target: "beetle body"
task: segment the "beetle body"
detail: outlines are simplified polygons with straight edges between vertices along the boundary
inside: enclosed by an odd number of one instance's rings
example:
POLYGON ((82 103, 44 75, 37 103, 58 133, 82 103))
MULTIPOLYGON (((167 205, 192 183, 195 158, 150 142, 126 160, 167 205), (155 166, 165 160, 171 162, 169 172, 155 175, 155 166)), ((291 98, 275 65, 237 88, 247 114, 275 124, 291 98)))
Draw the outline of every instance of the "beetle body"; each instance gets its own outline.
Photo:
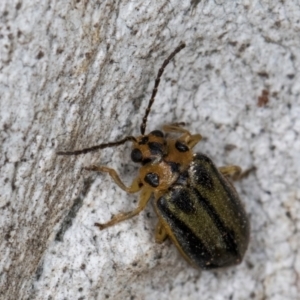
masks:
POLYGON ((249 222, 242 204, 233 186, 227 177, 241 170, 235 166, 224 167, 219 170, 207 156, 198 153, 194 155, 192 148, 201 139, 201 135, 193 135, 181 127, 172 125, 163 127, 168 132, 175 132, 183 134, 176 140, 169 137, 164 137, 163 133, 157 130, 148 135, 137 138, 137 142, 133 144, 132 157, 134 161, 142 164, 137 180, 142 189, 147 190, 154 194, 154 207, 159 219, 156 235, 157 242, 161 242, 168 236, 170 237, 178 249, 188 262, 202 269, 210 269, 229 266, 240 263, 247 248, 249 237, 249 222))
POLYGON ((89 171, 107 172, 120 188, 129 193, 140 192, 140 198, 137 208, 132 211, 118 214, 105 224, 95 223, 101 230, 133 217, 141 212, 153 195, 155 210, 159 220, 156 229, 155 236, 156 242, 161 243, 169 236, 185 259, 194 266, 203 269, 210 269, 230 266, 240 263, 248 246, 249 238, 249 222, 243 206, 229 178, 240 174, 241 170, 238 166, 228 166, 217 168, 208 157, 202 154, 193 152, 193 148, 202 138, 200 134, 192 134, 182 127, 182 123, 171 124, 163 127, 163 131, 155 130, 145 135, 146 121, 155 97, 160 79, 164 69, 169 62, 185 45, 181 44, 165 61, 159 70, 151 97, 141 127, 141 136, 137 137, 129 136, 120 141, 103 144, 80 150, 63 152, 58 152, 59 155, 77 155, 101 149, 120 145, 128 141, 132 142, 131 160, 141 165, 137 176, 129 187, 125 186, 114 169, 103 166, 94 165, 84 168, 89 171))
POLYGON ((186 260, 202 269, 210 269, 229 266, 240 263, 247 248, 249 237, 249 224, 247 216, 235 190, 226 177, 218 170, 207 156, 198 153, 193 155, 193 160, 186 171, 181 173, 178 179, 169 189, 169 191, 155 201, 155 205, 156 211, 168 235, 172 240, 186 260))

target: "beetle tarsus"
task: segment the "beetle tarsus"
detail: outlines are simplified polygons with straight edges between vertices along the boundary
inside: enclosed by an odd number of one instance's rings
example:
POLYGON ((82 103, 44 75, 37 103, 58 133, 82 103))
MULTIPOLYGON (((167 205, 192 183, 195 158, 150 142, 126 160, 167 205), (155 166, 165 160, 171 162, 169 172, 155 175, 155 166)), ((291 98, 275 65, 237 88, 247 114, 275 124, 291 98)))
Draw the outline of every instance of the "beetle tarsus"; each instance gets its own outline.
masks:
POLYGON ((101 230, 105 229, 105 226, 102 224, 98 223, 94 223, 94 227, 95 225, 97 227, 101 230))

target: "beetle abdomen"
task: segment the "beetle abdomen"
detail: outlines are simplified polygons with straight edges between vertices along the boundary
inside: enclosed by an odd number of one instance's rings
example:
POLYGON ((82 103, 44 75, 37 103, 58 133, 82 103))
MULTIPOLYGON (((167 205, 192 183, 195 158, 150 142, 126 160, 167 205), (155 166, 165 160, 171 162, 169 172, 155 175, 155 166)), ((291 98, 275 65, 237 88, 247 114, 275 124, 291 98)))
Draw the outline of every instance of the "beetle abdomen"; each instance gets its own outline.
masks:
POLYGON ((247 248, 249 237, 249 225, 247 216, 234 188, 213 164, 211 160, 206 156, 202 154, 195 154, 187 172, 175 184, 171 186, 168 192, 156 201, 156 206, 164 226, 167 230, 168 234, 180 251, 190 263, 204 269, 209 269, 230 266, 240 262, 247 248))

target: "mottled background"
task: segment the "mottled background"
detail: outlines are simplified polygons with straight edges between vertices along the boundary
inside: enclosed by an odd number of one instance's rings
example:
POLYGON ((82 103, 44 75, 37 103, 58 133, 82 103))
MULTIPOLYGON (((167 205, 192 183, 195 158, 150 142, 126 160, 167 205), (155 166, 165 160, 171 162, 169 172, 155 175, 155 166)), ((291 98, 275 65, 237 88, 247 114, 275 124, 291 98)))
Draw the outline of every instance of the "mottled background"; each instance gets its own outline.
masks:
POLYGON ((206 0, 72 1, 2 0, 0 4, 0 224, 0 299, 11 299, 208 299, 299 299, 300 289, 300 140, 300 77, 300 1, 240 1, 206 0), (257 168, 236 185, 251 220, 251 239, 249 248, 241 265, 226 270, 201 272, 192 268, 184 261, 170 241, 160 245, 154 243, 154 230, 157 220, 151 204, 137 217, 103 231, 94 227, 94 222, 106 222, 114 214, 132 209, 137 205, 138 195, 128 195, 117 187, 107 175, 91 173, 80 169, 93 163, 108 165, 116 169, 127 185, 137 175, 137 166, 130 161, 130 145, 76 157, 57 157, 55 150, 60 149, 77 149, 139 133, 139 125, 150 95, 156 73, 162 62, 181 40, 188 44, 167 68, 149 119, 148 130, 155 129, 168 122, 185 121, 190 132, 200 132, 205 138, 195 149, 209 155, 217 165, 237 164, 246 169, 257 168))

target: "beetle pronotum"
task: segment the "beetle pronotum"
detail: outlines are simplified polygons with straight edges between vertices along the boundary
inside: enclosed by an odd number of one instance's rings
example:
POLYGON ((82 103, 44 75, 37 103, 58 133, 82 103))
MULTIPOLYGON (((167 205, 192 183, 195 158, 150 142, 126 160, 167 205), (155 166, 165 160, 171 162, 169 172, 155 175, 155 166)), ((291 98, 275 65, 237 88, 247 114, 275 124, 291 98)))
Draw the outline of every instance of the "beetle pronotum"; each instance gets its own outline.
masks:
POLYGON ((114 169, 104 166, 92 165, 84 168, 85 170, 108 173, 114 181, 120 188, 129 193, 140 192, 140 198, 137 208, 132 211, 117 214, 107 223, 94 223, 101 230, 133 217, 141 212, 145 207, 153 194, 154 198, 154 206, 158 219, 155 234, 156 242, 161 243, 169 236, 184 258, 193 265, 205 269, 210 269, 229 266, 240 263, 248 246, 249 238, 249 222, 243 206, 231 182, 229 177, 236 176, 241 173, 240 167, 232 165, 218 168, 213 164, 212 160, 202 153, 193 153, 193 148, 202 138, 200 134, 192 134, 187 130, 183 128, 184 123, 177 123, 163 126, 162 130, 155 130, 145 135, 147 119, 156 95, 160 80, 165 68, 178 52, 184 48, 185 44, 181 43, 169 56, 163 63, 157 75, 152 93, 140 127, 141 136, 128 136, 118 141, 106 143, 75 151, 58 151, 57 155, 79 155, 105 148, 119 146, 128 141, 132 143, 131 159, 135 162, 141 164, 138 175, 129 187, 125 186, 114 169), (170 137, 170 133, 175 137, 170 137))

